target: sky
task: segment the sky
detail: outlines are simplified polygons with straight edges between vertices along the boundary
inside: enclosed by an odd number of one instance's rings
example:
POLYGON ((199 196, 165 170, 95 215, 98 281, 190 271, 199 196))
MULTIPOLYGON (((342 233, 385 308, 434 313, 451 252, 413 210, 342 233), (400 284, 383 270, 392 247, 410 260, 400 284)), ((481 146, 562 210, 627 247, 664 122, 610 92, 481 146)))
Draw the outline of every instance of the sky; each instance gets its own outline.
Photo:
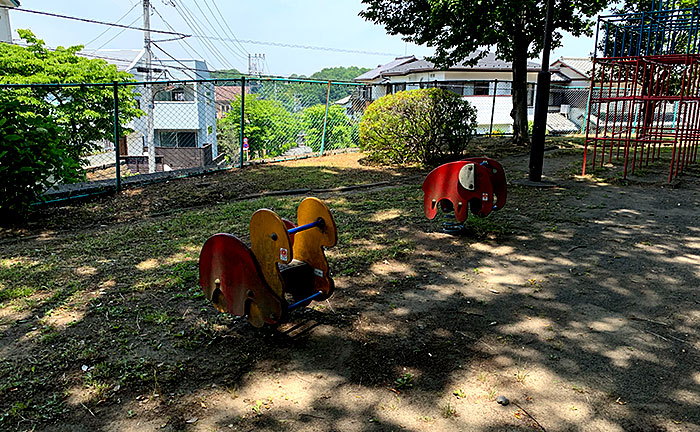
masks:
MULTIPOLYGON (((404 42, 400 37, 388 35, 383 27, 366 21, 357 15, 364 7, 358 0, 150 0, 157 13, 151 14, 151 29, 169 30, 168 25, 178 32, 200 36, 236 38, 240 43, 190 37, 183 41, 158 42, 159 46, 177 59, 198 58, 206 60, 210 69, 235 68, 243 72, 248 72, 248 55, 265 54, 265 63, 260 62, 265 74, 280 76, 295 74, 307 76, 326 67, 345 66, 374 67, 406 54, 422 57, 432 54, 432 48, 404 42), (294 46, 277 46, 269 44, 282 44, 294 46), (328 49, 301 48, 297 46, 320 48, 328 49)), ((16 29, 30 29, 51 47, 83 44, 90 49, 139 49, 143 47, 143 32, 136 30, 127 30, 16 11, 10 11, 11 23, 16 39, 16 29)), ((22 8, 141 27, 143 23, 141 0, 20 0, 22 8)), ((561 56, 585 57, 593 50, 593 39, 564 35, 564 46, 553 51, 551 61, 561 56)), ((168 55, 154 48, 155 57, 168 60, 168 55)), ((153 40, 167 39, 173 36, 153 33, 153 40)))

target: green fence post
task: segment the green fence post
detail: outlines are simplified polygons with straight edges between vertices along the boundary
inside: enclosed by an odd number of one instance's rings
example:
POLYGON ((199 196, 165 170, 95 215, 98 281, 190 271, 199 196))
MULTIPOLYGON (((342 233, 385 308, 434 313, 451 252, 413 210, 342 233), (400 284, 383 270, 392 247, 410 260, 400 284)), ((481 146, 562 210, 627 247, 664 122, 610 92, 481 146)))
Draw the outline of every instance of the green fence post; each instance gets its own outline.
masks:
POLYGON ((325 141, 327 126, 327 121, 329 108, 329 104, 330 90, 331 82, 329 79, 327 87, 327 95, 326 102, 324 119, 322 137, 321 143, 320 154, 322 156, 324 152, 325 141))
POLYGON ((243 168, 244 156, 244 148, 245 120, 244 121, 245 107, 244 108, 245 100, 245 96, 246 80, 244 75, 241 79, 241 105, 240 110, 241 114, 240 127, 240 138, 239 136, 240 144, 240 159, 239 168, 243 168))
POLYGON ((119 106, 118 85, 116 81, 113 84, 114 106, 114 138, 115 160, 116 186, 116 190, 119 191, 121 187, 120 164, 120 156, 119 141, 120 137, 119 110, 119 106))

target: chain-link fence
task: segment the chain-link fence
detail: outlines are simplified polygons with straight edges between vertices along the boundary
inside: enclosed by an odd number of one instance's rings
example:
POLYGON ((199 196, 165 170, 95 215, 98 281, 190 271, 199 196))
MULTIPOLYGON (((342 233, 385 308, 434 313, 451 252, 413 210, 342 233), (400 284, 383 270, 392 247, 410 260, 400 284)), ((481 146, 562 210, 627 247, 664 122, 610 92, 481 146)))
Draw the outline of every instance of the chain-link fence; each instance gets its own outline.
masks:
MULTIPOLYGON (((326 152, 359 146, 358 123, 369 101, 364 100, 357 84, 296 79, 240 78, 236 79, 169 81, 132 83, 0 85, 0 98, 15 107, 19 116, 43 118, 42 129, 51 129, 51 149, 59 154, 65 169, 50 171, 54 185, 46 194, 52 198, 60 198, 120 187, 125 183, 140 183, 240 166, 250 160, 320 155, 326 152)), ((45 151, 45 144, 29 151, 45 151)))

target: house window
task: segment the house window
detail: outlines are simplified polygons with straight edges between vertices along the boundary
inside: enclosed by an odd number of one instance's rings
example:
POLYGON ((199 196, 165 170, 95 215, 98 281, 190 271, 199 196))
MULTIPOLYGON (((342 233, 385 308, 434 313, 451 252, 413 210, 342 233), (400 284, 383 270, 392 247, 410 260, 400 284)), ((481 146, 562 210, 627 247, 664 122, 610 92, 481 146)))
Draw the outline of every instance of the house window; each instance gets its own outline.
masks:
POLYGON ((176 89, 172 91, 172 100, 175 101, 185 101, 185 95, 184 90, 180 88, 181 89, 176 89))
POLYGON ((527 87, 527 102, 528 106, 534 106, 534 102, 535 84, 528 84, 527 87))
POLYGON ((402 83, 398 84, 394 84, 393 87, 394 92, 405 91, 406 89, 406 85, 405 83, 402 83))
POLYGON ((490 89, 490 84, 492 84, 488 81, 476 81, 478 82, 474 82, 474 88, 473 93, 475 96, 480 95, 489 95, 491 94, 490 89))
POLYGON ((195 101, 195 96, 194 87, 190 84, 185 84, 176 86, 168 85, 154 88, 154 101, 163 101, 167 102, 174 101, 195 101))
POLYGON ((372 98, 372 88, 369 86, 365 86, 361 88, 360 89, 360 98, 366 100, 371 100, 372 98))
POLYGON ((196 147, 196 133, 187 131, 160 131, 160 146, 165 147, 196 147))

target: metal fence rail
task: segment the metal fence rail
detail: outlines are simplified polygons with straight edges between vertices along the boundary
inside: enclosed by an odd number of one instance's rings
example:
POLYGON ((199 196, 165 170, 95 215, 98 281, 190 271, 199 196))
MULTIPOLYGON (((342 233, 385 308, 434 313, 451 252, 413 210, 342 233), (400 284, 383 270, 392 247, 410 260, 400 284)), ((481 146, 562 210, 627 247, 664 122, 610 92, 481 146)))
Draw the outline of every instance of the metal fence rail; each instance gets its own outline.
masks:
MULTIPOLYGON (((373 99, 369 87, 353 83, 257 77, 242 77, 234 79, 213 79, 81 84, 0 84, 0 96, 15 99, 41 108, 63 132, 61 143, 79 163, 77 178, 59 182, 45 194, 47 199, 63 199, 122 188, 123 184, 139 184, 235 167, 265 159, 281 159, 322 155, 326 152, 359 147, 359 121, 373 99)), ((508 81, 476 81, 405 83, 392 91, 431 87, 440 87, 458 94, 477 109, 477 134, 494 136, 512 134, 512 83, 508 81)), ((584 134, 588 88, 554 85, 551 91, 548 130, 552 135, 584 134)), ((533 84, 528 86, 528 105, 534 103, 535 88, 533 84)))
POLYGON ((259 78, 242 77, 237 79, 219 79, 120 83, 0 85, 0 96, 42 107, 63 131, 61 145, 70 150, 79 164, 77 181, 59 182, 46 193, 48 199, 60 199, 121 188, 122 184, 150 182, 244 165, 248 161, 265 158, 283 158, 307 155, 321 155, 326 151, 359 147, 358 123, 369 101, 364 100, 357 84, 299 79, 259 78))

